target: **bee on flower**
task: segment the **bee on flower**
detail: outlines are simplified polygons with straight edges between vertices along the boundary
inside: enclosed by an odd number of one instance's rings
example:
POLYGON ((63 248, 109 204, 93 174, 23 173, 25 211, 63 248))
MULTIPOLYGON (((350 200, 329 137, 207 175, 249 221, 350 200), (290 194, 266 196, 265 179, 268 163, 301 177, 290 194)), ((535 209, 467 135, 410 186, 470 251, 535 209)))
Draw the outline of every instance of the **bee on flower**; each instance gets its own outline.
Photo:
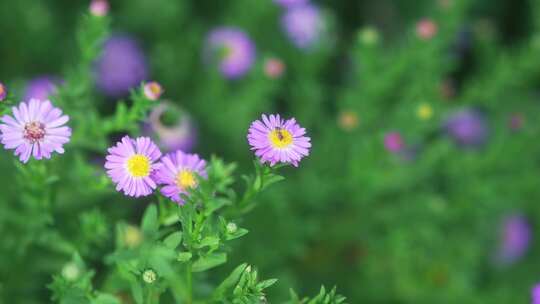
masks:
POLYGON ((282 119, 279 114, 269 116, 262 114, 262 120, 257 120, 252 123, 249 129, 247 138, 252 151, 255 151, 255 155, 260 158, 261 163, 268 163, 272 166, 278 163, 287 163, 297 167, 301 159, 309 155, 309 150, 311 147, 311 138, 306 136, 306 130, 299 125, 294 118, 286 120, 282 119))

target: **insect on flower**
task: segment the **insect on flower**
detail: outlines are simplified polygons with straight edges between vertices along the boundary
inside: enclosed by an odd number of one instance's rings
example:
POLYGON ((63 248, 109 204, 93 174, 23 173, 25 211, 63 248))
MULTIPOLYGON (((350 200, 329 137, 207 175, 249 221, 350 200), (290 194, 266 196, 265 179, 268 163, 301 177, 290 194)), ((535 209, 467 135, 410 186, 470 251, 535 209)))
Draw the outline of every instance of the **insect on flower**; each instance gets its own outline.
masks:
POLYGON ((262 163, 268 162, 272 167, 277 163, 289 163, 296 167, 301 159, 309 154, 309 150, 311 147, 310 138, 306 136, 306 129, 299 126, 294 118, 283 120, 279 114, 266 116, 263 113, 262 120, 257 120, 252 123, 249 129, 247 138, 252 150, 254 150, 256 155, 262 163))

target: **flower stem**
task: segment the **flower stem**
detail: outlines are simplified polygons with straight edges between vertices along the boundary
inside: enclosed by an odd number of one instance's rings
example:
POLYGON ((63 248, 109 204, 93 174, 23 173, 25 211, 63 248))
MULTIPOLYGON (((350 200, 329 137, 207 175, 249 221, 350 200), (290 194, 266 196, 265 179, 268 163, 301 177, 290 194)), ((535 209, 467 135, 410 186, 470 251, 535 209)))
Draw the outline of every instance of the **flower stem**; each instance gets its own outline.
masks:
POLYGON ((186 267, 186 276, 187 294, 187 298, 186 303, 188 304, 192 304, 193 300, 193 297, 192 292, 193 294, 192 285, 192 262, 190 261, 188 261, 186 267))

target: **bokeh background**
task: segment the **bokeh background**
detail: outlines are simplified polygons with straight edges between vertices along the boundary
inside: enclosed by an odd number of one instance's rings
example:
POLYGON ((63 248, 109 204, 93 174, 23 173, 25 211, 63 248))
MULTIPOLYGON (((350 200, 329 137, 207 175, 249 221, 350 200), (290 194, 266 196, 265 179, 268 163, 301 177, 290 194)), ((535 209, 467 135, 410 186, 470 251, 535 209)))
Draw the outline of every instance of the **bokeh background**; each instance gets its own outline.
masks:
MULTIPOLYGON (((287 180, 263 194, 261 205, 241 225, 251 231, 247 238, 234 244, 230 263, 214 271, 216 282, 242 261, 256 265, 264 276, 278 278, 280 283, 269 290, 269 303, 286 298, 291 287, 303 294, 315 294, 321 284, 337 287, 350 303, 530 303, 530 289, 540 278, 540 261, 536 230, 540 216, 540 153, 538 116, 540 112, 540 0, 450 0, 426 1, 370 0, 283 1, 261 0, 111 0, 110 11, 113 32, 92 72, 95 83, 91 99, 102 114, 113 113, 117 100, 126 97, 129 89, 144 80, 157 80, 164 86, 168 107, 150 117, 144 132, 161 139, 165 150, 179 147, 208 156, 214 153, 239 164, 240 172, 249 171, 253 158, 246 141, 247 126, 261 114, 278 112, 297 119, 313 139, 312 154, 297 168, 284 169, 287 180), (213 45, 209 36, 222 29, 233 31, 213 45), (218 65, 225 59, 232 60, 232 71, 218 65)), ((53 94, 77 60, 75 28, 88 9, 88 0, 20 0, 0 2, 0 78, 17 100, 53 94)), ((48 225, 34 209, 25 208, 20 190, 12 185, 14 158, 10 152, 0 151, 0 303, 45 303, 51 296, 46 286, 70 257, 46 247, 38 232, 48 225)), ((114 244, 114 224, 121 219, 136 224, 149 200, 128 200, 111 191, 93 192, 91 183, 75 171, 59 198, 60 234, 79 243, 82 256, 98 271, 96 282, 103 280, 104 258, 114 244)), ((99 167, 103 154, 88 150, 84 158, 99 167)), ((79 169, 65 165, 66 171, 79 169)))

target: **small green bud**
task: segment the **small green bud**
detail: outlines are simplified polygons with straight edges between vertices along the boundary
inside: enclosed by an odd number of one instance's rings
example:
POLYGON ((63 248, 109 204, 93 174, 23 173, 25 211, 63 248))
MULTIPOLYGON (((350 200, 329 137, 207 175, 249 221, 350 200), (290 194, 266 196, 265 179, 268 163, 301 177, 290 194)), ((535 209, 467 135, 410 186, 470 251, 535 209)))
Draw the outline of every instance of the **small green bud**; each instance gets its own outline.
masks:
POLYGON ((143 281, 149 284, 153 284, 157 279, 157 273, 152 269, 147 269, 142 273, 142 277, 143 281))
POLYGON ((367 46, 372 46, 378 44, 380 40, 380 36, 378 30, 374 27, 369 26, 360 30, 358 34, 358 38, 362 44, 369 45, 367 46))
POLYGON ((227 224, 226 228, 228 233, 232 234, 236 232, 238 228, 236 224, 232 222, 231 222, 227 224))
POLYGON ((69 281, 73 281, 77 280, 80 275, 80 270, 78 266, 78 265, 73 262, 69 262, 64 266, 61 273, 64 278, 69 281))

